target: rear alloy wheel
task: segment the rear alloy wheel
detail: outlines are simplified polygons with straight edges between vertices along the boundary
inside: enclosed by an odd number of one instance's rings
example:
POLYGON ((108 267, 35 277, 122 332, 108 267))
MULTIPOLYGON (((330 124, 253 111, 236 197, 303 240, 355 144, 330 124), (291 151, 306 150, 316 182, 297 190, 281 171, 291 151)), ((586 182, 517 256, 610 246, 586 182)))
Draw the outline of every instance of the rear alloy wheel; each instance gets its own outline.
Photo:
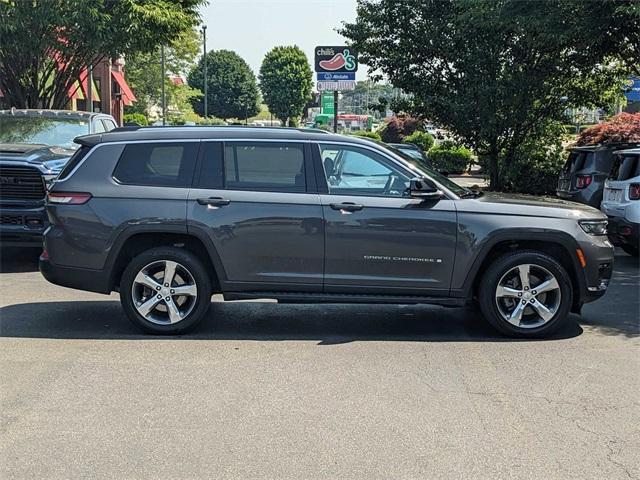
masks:
POLYGON ((537 337, 546 336, 559 327, 568 317, 572 299, 572 287, 567 273, 561 265, 553 258, 541 253, 528 251, 506 255, 499 258, 487 271, 483 278, 479 294, 480 305, 483 313, 489 322, 501 332, 511 336, 524 337, 537 337))
POLYGON ((181 333, 196 325, 206 314, 210 304, 211 290, 209 278, 200 261, 189 252, 176 248, 160 247, 143 253, 134 259, 125 269, 120 286, 122 304, 127 314, 132 321, 150 333, 163 334, 181 333))

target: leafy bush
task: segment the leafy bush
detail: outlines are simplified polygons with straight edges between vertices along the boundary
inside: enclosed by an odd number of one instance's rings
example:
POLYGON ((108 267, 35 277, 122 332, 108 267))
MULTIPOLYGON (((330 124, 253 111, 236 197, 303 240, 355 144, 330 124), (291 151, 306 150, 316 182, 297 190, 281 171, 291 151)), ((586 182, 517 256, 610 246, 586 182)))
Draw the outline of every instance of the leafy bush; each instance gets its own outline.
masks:
POLYGON ((197 119, 196 123, 199 125, 205 125, 214 126, 223 125, 227 125, 227 122, 219 118, 215 117, 211 117, 205 118, 201 117, 197 119))
POLYGON ((435 168, 441 171, 445 171, 451 174, 459 174, 463 173, 468 169, 472 159, 471 151, 464 146, 458 145, 451 141, 445 141, 438 145, 430 149, 428 153, 429 158, 435 168))
POLYGON ((403 139, 403 143, 409 143, 414 144, 424 151, 429 151, 433 147, 434 143, 434 138, 429 133, 418 130, 411 134, 407 136, 403 139))
POLYGON ((123 117, 123 121, 125 124, 128 123, 136 123, 141 126, 147 126, 148 124, 148 120, 143 114, 137 113, 131 113, 129 114, 125 114, 123 117))
POLYGON ((609 122, 602 123, 585 129, 580 134, 577 141, 577 145, 589 145, 605 143, 640 142, 640 113, 620 113, 612 118, 609 122))
POLYGON ((376 132, 374 132, 361 130, 359 131, 355 131, 351 133, 352 135, 362 137, 373 139, 378 141, 382 141, 380 134, 376 132))
POLYGON ((381 130, 380 132, 382 140, 386 143, 401 143, 404 137, 411 135, 422 126, 422 121, 414 117, 406 116, 393 116, 381 130))
POLYGON ((508 165, 504 165, 504 190, 509 192, 539 195, 554 195, 556 189, 558 176, 566 160, 566 153, 562 146, 562 138, 563 126, 556 124, 551 124, 541 136, 534 141, 523 144, 518 149, 513 161, 508 165))

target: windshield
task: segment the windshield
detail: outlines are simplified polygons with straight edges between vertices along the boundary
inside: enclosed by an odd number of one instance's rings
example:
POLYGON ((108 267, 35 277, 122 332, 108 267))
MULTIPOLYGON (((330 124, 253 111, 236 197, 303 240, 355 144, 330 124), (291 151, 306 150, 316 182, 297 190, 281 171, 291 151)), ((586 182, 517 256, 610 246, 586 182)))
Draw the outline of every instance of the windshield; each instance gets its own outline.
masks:
POLYGON ((74 138, 81 135, 85 135, 89 133, 89 120, 56 118, 28 117, 0 116, 0 143, 14 143, 41 144, 53 146, 59 146, 67 148, 77 148, 77 145, 72 142, 74 138))
POLYGON ((458 196, 462 197, 467 196, 473 193, 473 191, 457 184, 448 178, 427 165, 422 161, 417 160, 403 151, 382 142, 376 142, 385 149, 390 151, 405 160, 416 173, 420 177, 425 176, 429 177, 436 181, 458 196))

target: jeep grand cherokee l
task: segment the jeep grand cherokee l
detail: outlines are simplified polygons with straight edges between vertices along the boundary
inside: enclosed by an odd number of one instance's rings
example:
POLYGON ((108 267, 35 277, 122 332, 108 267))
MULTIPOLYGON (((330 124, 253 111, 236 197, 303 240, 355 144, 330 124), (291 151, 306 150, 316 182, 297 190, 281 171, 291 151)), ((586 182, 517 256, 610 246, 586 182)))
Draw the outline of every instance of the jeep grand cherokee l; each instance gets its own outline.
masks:
POLYGON ((46 227, 46 216, 44 210, 44 204, 46 187, 57 175, 72 155, 77 147, 72 140, 79 135, 109 131, 116 127, 115 120, 108 114, 55 110, 12 110, 0 110, 0 241, 2 245, 13 245, 24 246, 29 245, 42 246, 42 232, 46 227))
POLYGON ((107 294, 119 290, 124 310, 132 321, 149 332, 163 334, 184 332, 206 316, 212 293, 219 292, 228 300, 270 298, 283 302, 390 303, 460 306, 476 301, 489 322, 504 334, 527 337, 548 335, 566 321, 569 313, 604 294, 612 272, 613 249, 606 236, 606 216, 589 206, 552 199, 517 198, 469 191, 396 150, 366 139, 293 129, 230 127, 127 128, 77 139, 82 151, 64 169, 48 193, 47 210, 51 224, 45 234, 40 270, 49 281, 64 286, 107 294))

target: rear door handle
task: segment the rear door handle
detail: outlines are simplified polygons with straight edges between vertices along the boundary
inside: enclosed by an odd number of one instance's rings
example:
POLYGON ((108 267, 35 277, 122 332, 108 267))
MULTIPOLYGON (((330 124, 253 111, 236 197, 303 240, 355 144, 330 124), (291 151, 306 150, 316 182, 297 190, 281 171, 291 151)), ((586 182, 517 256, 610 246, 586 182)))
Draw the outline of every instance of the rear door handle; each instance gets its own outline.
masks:
POLYGON ((348 213, 362 210, 364 207, 363 205, 350 202, 345 202, 343 203, 330 203, 330 207, 335 210, 338 210, 344 213, 348 213))
POLYGON ((219 197, 211 197, 207 198, 201 198, 197 199, 198 204, 203 205, 219 207, 228 205, 230 204, 230 200, 219 197))

